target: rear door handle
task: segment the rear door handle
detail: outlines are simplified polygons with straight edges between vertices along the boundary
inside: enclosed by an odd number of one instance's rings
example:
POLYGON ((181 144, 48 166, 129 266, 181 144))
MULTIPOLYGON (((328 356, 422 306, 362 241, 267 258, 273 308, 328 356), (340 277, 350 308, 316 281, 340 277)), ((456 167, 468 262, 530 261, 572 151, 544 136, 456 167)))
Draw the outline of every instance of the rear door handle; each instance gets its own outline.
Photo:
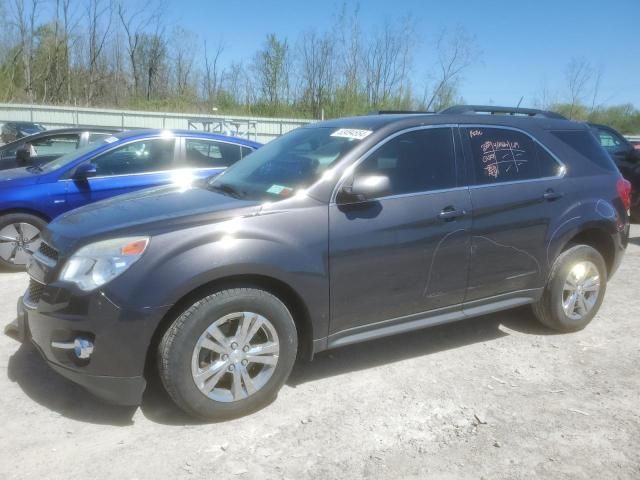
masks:
POLYGON ((448 207, 444 209, 438 214, 438 218, 442 220, 451 220, 460 217, 464 216, 466 214, 465 210, 458 210, 452 207, 448 207))
POLYGON ((555 192, 554 190, 549 189, 544 193, 543 198, 548 201, 552 201, 560 198, 564 195, 563 194, 559 192, 555 192))

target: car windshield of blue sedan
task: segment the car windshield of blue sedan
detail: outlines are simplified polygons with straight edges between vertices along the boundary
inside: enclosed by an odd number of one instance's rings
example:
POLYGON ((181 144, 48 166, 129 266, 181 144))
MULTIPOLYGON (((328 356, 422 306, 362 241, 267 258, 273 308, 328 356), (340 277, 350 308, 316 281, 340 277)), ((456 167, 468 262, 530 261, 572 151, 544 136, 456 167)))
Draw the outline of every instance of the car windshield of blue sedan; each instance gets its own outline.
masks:
POLYGON ((298 191, 307 188, 320 178, 325 172, 363 139, 372 132, 367 130, 351 129, 340 129, 324 127, 299 128, 273 141, 272 141, 226 170, 223 174, 209 181, 209 189, 240 198, 264 200, 275 200, 289 197, 298 191))
POLYGON ((81 148, 72 151, 57 158, 56 159, 41 166, 39 171, 46 172, 50 172, 65 166, 73 162, 77 159, 89 152, 96 149, 109 142, 106 139, 101 141, 89 144, 81 148))

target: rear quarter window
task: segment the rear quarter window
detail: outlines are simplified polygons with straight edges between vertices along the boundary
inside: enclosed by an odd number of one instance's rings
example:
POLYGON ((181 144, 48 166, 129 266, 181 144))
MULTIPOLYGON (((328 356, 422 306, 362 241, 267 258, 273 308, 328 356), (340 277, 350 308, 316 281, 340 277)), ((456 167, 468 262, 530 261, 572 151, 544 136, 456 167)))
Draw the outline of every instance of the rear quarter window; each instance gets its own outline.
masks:
POLYGON ((610 171, 616 171, 617 167, 611 158, 600 144, 593 134, 587 130, 556 130, 551 132, 557 139, 574 151, 604 169, 610 171))

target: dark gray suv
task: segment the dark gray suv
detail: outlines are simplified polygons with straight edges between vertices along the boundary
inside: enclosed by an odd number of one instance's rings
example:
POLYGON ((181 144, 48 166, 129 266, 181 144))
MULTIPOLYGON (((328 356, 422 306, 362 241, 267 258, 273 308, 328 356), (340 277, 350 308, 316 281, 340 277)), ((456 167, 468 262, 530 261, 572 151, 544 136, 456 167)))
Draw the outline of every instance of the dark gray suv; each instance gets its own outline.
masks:
POLYGON ((54 369, 103 398, 123 404, 139 404, 146 384, 145 375, 156 370, 175 404, 195 416, 225 419, 252 411, 271 401, 285 381, 297 357, 308 358, 326 349, 530 304, 543 325, 565 332, 582 329, 591 321, 603 301, 607 280, 618 268, 628 241, 629 186, 588 128, 548 112, 519 109, 483 109, 475 107, 457 107, 439 114, 372 115, 316 123, 289 133, 243 159, 212 180, 189 186, 184 181, 107 200, 69 212, 50 223, 28 270, 31 282, 20 306, 18 326, 22 336, 31 338, 54 369))

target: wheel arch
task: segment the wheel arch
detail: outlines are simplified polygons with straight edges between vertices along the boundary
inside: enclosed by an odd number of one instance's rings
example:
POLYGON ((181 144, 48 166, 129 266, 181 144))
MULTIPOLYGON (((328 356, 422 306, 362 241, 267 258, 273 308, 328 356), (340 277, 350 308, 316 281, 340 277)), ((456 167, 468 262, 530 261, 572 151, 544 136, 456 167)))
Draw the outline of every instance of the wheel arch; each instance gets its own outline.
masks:
POLYGON ((599 252, 602 256, 605 262, 608 276, 610 276, 615 267, 616 250, 614 241, 610 233, 604 227, 588 226, 576 232, 565 241, 560 250, 561 253, 574 245, 582 244, 590 246, 599 252))
POLYGON ((155 365, 156 348, 165 331, 180 314, 196 301, 216 291, 233 288, 248 287, 258 288, 267 291, 284 303, 289 310, 294 320, 297 329, 299 350, 298 357, 309 361, 313 356, 313 327, 310 314, 307 306, 300 295, 289 285, 281 280, 265 275, 241 274, 218 278, 195 288, 181 297, 169 310, 164 316, 155 329, 148 347, 145 364, 145 371, 147 375, 155 365))
POLYGON ((51 218, 39 211, 27 208, 9 208, 7 209, 0 210, 0 218, 6 215, 17 214, 26 214, 38 217, 39 218, 48 223, 51 221, 51 218))

